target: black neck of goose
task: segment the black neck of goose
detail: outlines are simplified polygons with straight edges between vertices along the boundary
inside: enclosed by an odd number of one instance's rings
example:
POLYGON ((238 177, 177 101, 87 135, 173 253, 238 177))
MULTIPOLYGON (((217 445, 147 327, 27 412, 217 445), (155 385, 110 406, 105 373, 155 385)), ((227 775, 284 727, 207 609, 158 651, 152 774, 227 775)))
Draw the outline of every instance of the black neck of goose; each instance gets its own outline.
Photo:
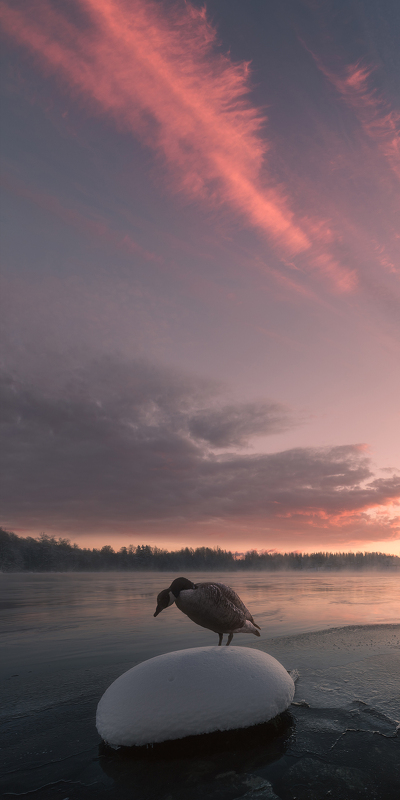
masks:
POLYGON ((174 596, 174 597, 178 597, 180 592, 183 590, 194 589, 195 585, 189 580, 183 577, 181 577, 174 580, 169 588, 169 592, 170 590, 174 596))

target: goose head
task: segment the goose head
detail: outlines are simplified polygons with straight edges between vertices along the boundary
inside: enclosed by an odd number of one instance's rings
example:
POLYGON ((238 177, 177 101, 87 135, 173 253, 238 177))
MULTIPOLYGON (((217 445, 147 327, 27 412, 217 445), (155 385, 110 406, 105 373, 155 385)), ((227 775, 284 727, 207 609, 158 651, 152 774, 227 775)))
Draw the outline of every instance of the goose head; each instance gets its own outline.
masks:
POLYGON ((174 580, 169 588, 161 591, 157 597, 157 605, 156 610, 153 616, 155 617, 162 611, 169 606, 173 604, 181 591, 187 589, 194 589, 195 585, 186 578, 181 577, 174 580))

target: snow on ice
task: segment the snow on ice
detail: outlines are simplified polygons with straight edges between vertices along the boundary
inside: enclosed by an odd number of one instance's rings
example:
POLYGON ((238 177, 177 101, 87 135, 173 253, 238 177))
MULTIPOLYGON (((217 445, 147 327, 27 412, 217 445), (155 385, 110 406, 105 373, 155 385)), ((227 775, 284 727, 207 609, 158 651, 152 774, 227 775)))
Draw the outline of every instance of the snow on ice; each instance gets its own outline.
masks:
POLYGON ((293 699, 295 690, 294 682, 282 665, 271 656, 261 651, 245 647, 222 647, 215 646, 193 648, 164 654, 140 663, 119 677, 105 692, 98 705, 96 722, 99 735, 111 746, 137 746, 222 730, 242 728, 265 722, 287 709, 293 699))

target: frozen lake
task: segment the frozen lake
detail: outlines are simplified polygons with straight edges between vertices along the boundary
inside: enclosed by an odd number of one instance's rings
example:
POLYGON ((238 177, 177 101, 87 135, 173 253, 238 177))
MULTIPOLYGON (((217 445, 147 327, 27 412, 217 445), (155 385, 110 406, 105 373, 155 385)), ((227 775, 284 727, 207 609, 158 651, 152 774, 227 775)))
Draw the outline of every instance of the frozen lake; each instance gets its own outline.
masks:
MULTIPOLYGON (((218 635, 198 627, 173 606, 154 619, 157 593, 169 586, 176 573, 70 573, 6 574, 0 575, 0 627, 7 650, 0 668, 4 677, 30 663, 29 669, 50 670, 90 666, 101 660, 113 661, 117 656, 137 662, 168 651, 189 647, 218 644, 218 635)), ((194 581, 219 580, 233 587, 250 609, 261 628, 262 640, 342 626, 396 623, 400 622, 400 575, 375 573, 367 575, 304 573, 286 573, 272 574, 261 572, 242 574, 235 572, 219 576, 214 573, 192 573, 187 576, 194 581)), ((237 635, 234 640, 235 645, 254 646, 258 643, 253 636, 237 635)))
MULTIPOLYGON (((98 751, 99 740, 94 725, 95 708, 102 693, 116 677, 140 661, 171 650, 217 644, 217 635, 193 624, 174 605, 155 618, 156 595, 176 577, 176 573, 1 574, 0 578, 0 626, 3 646, 0 667, 3 689, 2 710, 5 792, 35 792, 34 797, 47 798, 115 798, 178 800, 189 790, 181 785, 198 767, 198 760, 188 758, 178 768, 176 758, 169 761, 164 783, 149 763, 127 762, 98 751)), ((400 720, 400 575, 382 573, 356 574, 235 572, 231 573, 191 573, 186 576, 193 580, 220 580, 236 589, 261 627, 261 638, 237 634, 233 644, 262 649, 274 656, 288 669, 297 669, 300 674, 291 721, 297 736, 283 736, 281 751, 272 758, 266 745, 255 767, 249 768, 248 758, 239 770, 237 759, 215 754, 202 793, 229 800, 256 790, 257 781, 270 782, 281 799, 304 796, 291 789, 290 772, 307 766, 306 758, 316 763, 307 767, 311 776, 328 763, 336 772, 318 778, 322 787, 343 780, 343 770, 350 770, 345 782, 355 787, 349 798, 360 796, 363 771, 355 756, 340 755, 342 739, 349 744, 354 728, 383 748, 378 757, 384 783, 382 793, 377 785, 371 798, 397 797, 400 778, 396 773, 393 748, 397 747, 396 763, 400 763, 398 724, 400 720), (216 778, 229 765, 227 780, 216 778), (301 750, 301 736, 308 737, 308 745, 301 750)), ((364 753, 364 767, 369 769, 368 742, 358 740, 356 750, 364 753)))

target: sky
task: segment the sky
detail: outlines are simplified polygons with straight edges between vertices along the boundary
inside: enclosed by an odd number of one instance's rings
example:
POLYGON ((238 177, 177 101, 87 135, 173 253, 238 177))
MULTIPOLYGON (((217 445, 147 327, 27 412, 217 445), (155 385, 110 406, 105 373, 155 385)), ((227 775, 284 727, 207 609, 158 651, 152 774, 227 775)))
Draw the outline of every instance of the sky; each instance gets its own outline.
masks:
POLYGON ((149 0, 0 0, 3 36, 1 377, 2 407, 2 526, 20 535, 65 537, 83 546, 143 544, 168 548, 216 546, 237 551, 376 551, 400 554, 400 6, 396 0, 211 0, 207 3, 149 0))

